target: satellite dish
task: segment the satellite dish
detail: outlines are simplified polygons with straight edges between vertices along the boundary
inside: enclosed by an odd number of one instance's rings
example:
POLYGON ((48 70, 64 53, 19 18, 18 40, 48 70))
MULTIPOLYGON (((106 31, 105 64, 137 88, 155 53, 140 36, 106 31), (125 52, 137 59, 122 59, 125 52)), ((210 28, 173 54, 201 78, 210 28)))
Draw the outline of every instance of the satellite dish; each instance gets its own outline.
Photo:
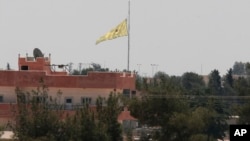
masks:
POLYGON ((44 57, 44 56, 40 49, 36 48, 33 50, 33 54, 34 58, 40 57, 44 57))

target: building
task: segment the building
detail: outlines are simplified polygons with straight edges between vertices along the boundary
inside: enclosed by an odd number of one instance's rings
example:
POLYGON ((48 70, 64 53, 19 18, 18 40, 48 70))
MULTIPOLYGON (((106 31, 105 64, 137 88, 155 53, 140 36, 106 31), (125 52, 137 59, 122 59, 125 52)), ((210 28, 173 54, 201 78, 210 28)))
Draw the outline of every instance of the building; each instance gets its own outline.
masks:
POLYGON ((123 111, 118 115, 118 122, 122 125, 123 129, 124 130, 133 129, 138 127, 138 120, 131 115, 129 110, 128 110, 126 106, 123 111))
POLYGON ((16 104, 16 95, 15 90, 17 87, 24 91, 28 91, 35 90, 39 85, 39 80, 42 79, 44 84, 49 88, 48 95, 52 97, 56 97, 59 101, 59 103, 65 105, 65 109, 71 109, 77 105, 89 104, 91 106, 95 106, 95 101, 99 96, 104 97, 108 97, 111 92, 119 93, 129 97, 136 94, 135 85, 135 74, 131 73, 119 72, 102 72, 94 71, 90 72, 86 75, 69 75, 66 70, 67 65, 55 65, 51 64, 51 56, 47 57, 39 56, 41 57, 29 57, 27 54, 24 58, 19 55, 18 58, 18 70, 0 70, 0 118, 6 116, 6 112, 9 108, 8 103, 16 104), (55 66, 62 70, 60 71, 56 71, 55 66), (62 93, 58 98, 59 91, 62 93))

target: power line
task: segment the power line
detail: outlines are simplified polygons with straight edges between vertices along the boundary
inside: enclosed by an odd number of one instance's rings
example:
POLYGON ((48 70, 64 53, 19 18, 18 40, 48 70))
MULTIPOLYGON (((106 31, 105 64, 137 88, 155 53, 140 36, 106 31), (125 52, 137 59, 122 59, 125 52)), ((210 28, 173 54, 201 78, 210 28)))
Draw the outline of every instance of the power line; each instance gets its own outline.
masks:
POLYGON ((177 99, 217 99, 226 100, 224 99, 232 100, 247 99, 249 99, 250 101, 250 96, 204 96, 188 95, 155 95, 149 94, 151 95, 143 95, 144 97, 153 98, 167 98, 172 99, 170 98, 177 99))

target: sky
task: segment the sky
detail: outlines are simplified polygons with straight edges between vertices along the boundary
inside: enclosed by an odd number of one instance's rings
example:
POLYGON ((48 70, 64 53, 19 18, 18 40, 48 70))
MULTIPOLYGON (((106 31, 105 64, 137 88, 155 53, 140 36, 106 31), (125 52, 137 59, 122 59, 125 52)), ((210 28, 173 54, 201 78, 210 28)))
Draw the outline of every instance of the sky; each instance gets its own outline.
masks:
MULTIPOLYGON (((250 58, 250 0, 131 0, 130 11, 130 70, 138 71, 142 76, 151 76, 158 71, 162 71, 170 75, 181 75, 186 72, 194 72, 203 75, 209 74, 212 70, 217 69, 221 75, 226 74, 228 69, 231 68, 236 61, 249 62, 250 58)), ((83 67, 87 67, 89 63, 97 63, 112 70, 122 70, 127 68, 128 44, 128 37, 121 37, 113 40, 105 41, 95 46, 96 40, 116 26, 128 17, 128 0, 0 0, 0 68, 5 69, 8 62, 11 68, 18 69, 18 53, 23 57, 28 53, 29 56, 33 56, 33 49, 38 48, 47 56, 51 53, 51 64, 67 64, 72 62, 75 69, 82 63, 83 67)))

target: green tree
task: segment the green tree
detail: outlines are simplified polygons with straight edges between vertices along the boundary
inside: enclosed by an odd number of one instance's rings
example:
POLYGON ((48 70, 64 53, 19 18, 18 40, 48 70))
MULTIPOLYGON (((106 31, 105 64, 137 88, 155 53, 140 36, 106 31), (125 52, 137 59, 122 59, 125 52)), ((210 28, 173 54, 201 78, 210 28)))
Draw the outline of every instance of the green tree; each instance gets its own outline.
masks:
POLYGON ((195 73, 191 72, 187 72, 183 74, 181 78, 181 84, 184 89, 186 92, 186 94, 193 95, 203 95, 205 91, 205 84, 202 77, 195 73))
POLYGON ((188 120, 189 120, 188 125, 188 131, 190 132, 189 141, 210 141, 214 140, 212 137, 208 138, 208 136, 205 131, 206 131, 210 123, 207 121, 211 121, 211 116, 214 114, 207 109, 203 107, 199 107, 192 111, 191 115, 188 120))
POLYGON ((178 113, 179 112, 174 112, 171 116, 168 123, 168 128, 172 129, 169 131, 171 131, 169 135, 169 139, 174 141, 175 140, 183 141, 188 139, 190 135, 190 131, 188 126, 189 126, 188 124, 190 116, 189 114, 184 112, 178 113))
MULTIPOLYGON (((191 141, 200 139, 200 141, 210 141, 215 140, 218 136, 217 137, 218 132, 222 132, 218 129, 222 129, 218 126, 215 126, 218 124, 216 119, 217 115, 216 111, 203 107, 198 107, 192 111, 188 111, 179 113, 173 113, 168 123, 168 128, 172 129, 171 130, 171 133, 170 140, 177 141, 185 141, 189 139, 191 141), (215 130, 217 131, 212 131, 215 130)), ((221 130, 224 131, 226 130, 221 130)))
POLYGON ((148 84, 148 88, 146 92, 147 93, 154 95, 173 95, 178 93, 179 94, 183 92, 183 90, 181 86, 181 77, 173 76, 169 77, 166 73, 162 72, 157 72, 159 73, 156 73, 153 79, 149 85, 148 84))
POLYGON ((249 102, 245 104, 240 107, 239 113, 238 113, 240 118, 239 119, 239 123, 242 124, 250 124, 250 102, 249 102))
MULTIPOLYGON (((107 100, 104 98, 99 98, 97 101, 97 111, 94 111, 86 105, 83 108, 75 109, 75 113, 68 113, 65 118, 65 114, 61 108, 62 106, 57 103, 57 99, 54 99, 48 96, 48 88, 46 87, 41 79, 40 85, 37 89, 30 92, 25 92, 20 88, 16 88, 17 100, 17 109, 14 108, 14 114, 15 124, 13 123, 11 127, 15 134, 17 138, 21 141, 25 140, 26 141, 40 141, 44 140, 57 141, 68 141, 72 140, 77 141, 101 141, 117 141, 122 140, 122 129, 120 124, 118 123, 117 118, 121 110, 119 94, 111 93, 107 100)), ((58 95, 62 93, 61 91, 58 91, 58 95)))
POLYGON ((118 123, 117 118, 119 114, 121 111, 121 107, 119 104, 120 99, 119 94, 111 92, 107 100, 106 100, 102 98, 98 98, 96 105, 97 105, 97 110, 98 116, 97 114, 98 119, 100 122, 100 124, 104 126, 107 134, 110 139, 110 141, 118 141, 122 140, 122 129, 120 124, 118 123))
MULTIPOLYGON (((87 72, 94 71, 98 71, 105 72, 109 71, 109 68, 102 68, 100 64, 96 63, 93 63, 89 64, 93 67, 84 68, 82 69, 81 67, 82 63, 79 63, 79 68, 78 70, 76 69, 75 68, 72 72, 72 64, 70 69, 69 67, 70 74, 73 75, 86 75, 89 73, 87 72)), ((69 66, 70 68, 70 65, 69 66)))
POLYGON ((174 112, 179 113, 186 111, 187 111, 188 107, 187 103, 178 98, 166 95, 158 95, 154 94, 150 96, 145 96, 140 99, 133 99, 133 102, 130 103, 130 108, 129 106, 132 115, 139 119, 140 123, 145 124, 149 126, 160 126, 161 128, 161 134, 157 137, 157 140, 163 140, 170 139, 173 133, 173 131, 169 126, 169 120, 171 116, 174 112))
POLYGON ((250 75, 250 63, 248 61, 245 65, 245 71, 246 75, 250 75))
POLYGON ((232 69, 230 68, 227 73, 223 79, 224 84, 223 82, 222 86, 223 84, 223 91, 224 95, 235 95, 236 93, 233 87, 234 87, 234 81, 232 71, 232 69))
POLYGON ((235 62, 233 66, 233 71, 232 69, 233 73, 233 74, 238 75, 244 75, 245 73, 245 64, 241 62, 235 62))
POLYGON ((76 70, 74 69, 71 74, 72 75, 79 75, 82 74, 78 71, 80 70, 76 70))
POLYGON ((136 89, 140 91, 143 89, 143 79, 140 75, 136 75, 136 89))
POLYGON ((208 140, 206 135, 204 134, 194 134, 196 135, 192 135, 189 137, 189 141, 215 141, 215 139, 212 139, 208 140))
POLYGON ((248 79, 243 77, 240 77, 234 81, 234 87, 233 85, 235 92, 236 90, 236 94, 239 96, 245 96, 249 95, 250 91, 250 84, 248 79))
POLYGON ((218 70, 214 70, 210 73, 209 77, 209 81, 208 86, 210 90, 210 94, 215 95, 221 95, 222 93, 221 82, 221 78, 219 74, 219 71, 218 70))
POLYGON ((97 120, 96 119, 94 113, 88 106, 84 106, 83 108, 76 110, 76 114, 72 117, 68 117, 68 122, 70 126, 67 127, 67 133, 71 140, 78 141, 98 141, 102 140, 105 141, 109 141, 109 138, 107 134, 106 135, 106 131, 103 126, 101 126, 100 122, 97 120))
POLYGON ((225 83, 229 85, 231 87, 233 87, 233 80, 234 82, 233 77, 233 72, 231 68, 230 68, 227 73, 225 77, 225 83))
MULTIPOLYGON (((192 73, 186 73, 181 77, 173 76, 169 76, 164 73, 157 73, 154 77, 152 82, 148 84, 148 88, 143 91, 140 98, 132 98, 128 105, 132 115, 138 119, 140 123, 144 125, 161 127, 158 136, 154 136, 156 140, 182 141, 183 140, 198 140, 211 141, 224 136, 224 133, 227 129, 227 125, 225 120, 227 119, 228 115, 227 107, 230 107, 221 100, 211 100, 206 97, 202 96, 186 97, 185 94, 198 94, 202 93, 200 90, 204 91, 205 87, 203 79, 196 74, 192 73)), ((209 89, 213 95, 215 90, 220 95, 222 89, 220 79, 219 72, 216 70, 211 73, 210 78, 210 85, 209 89)))
POLYGON ((60 117, 62 113, 57 109, 51 110, 49 105, 51 104, 55 104, 56 100, 48 96, 48 89, 44 84, 42 79, 41 78, 40 85, 36 90, 32 90, 31 92, 25 92, 20 89, 21 88, 16 88, 17 102, 17 108, 13 110, 14 114, 14 119, 16 124, 13 124, 12 129, 19 140, 33 140, 38 139, 57 140, 61 138, 56 135, 59 135, 58 129, 60 128, 60 117))
MULTIPOLYGON (((213 99, 208 99, 208 101, 206 107, 209 111, 206 113, 209 113, 211 118, 204 121, 208 121, 207 127, 205 132, 208 136, 208 140, 210 137, 222 139, 225 135, 225 131, 228 130, 228 125, 226 121, 227 120, 229 116, 229 112, 228 105, 224 104, 223 100, 219 99, 215 99, 211 98, 213 99)), ((209 116, 205 116, 208 117, 210 117, 209 116)))

